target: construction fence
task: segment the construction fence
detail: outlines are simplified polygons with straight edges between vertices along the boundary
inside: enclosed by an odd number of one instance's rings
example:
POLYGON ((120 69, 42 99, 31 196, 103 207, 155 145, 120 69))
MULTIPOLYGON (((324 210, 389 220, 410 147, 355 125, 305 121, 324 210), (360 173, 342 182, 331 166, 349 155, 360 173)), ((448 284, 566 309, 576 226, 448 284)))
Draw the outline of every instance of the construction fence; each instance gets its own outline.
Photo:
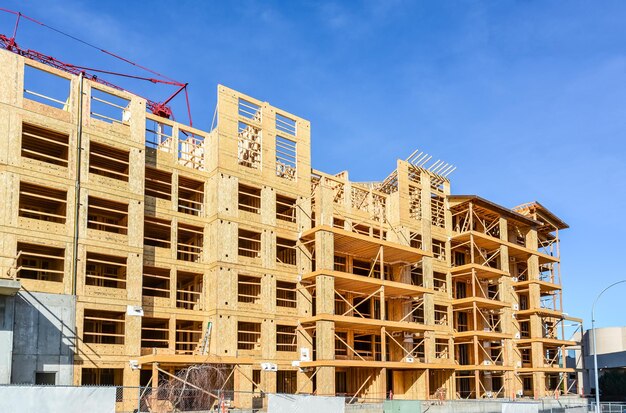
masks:
MULTIPOLYGON (((292 413, 410 413, 585 413, 596 412, 593 400, 576 397, 562 397, 558 399, 524 399, 510 400, 506 399, 458 400, 403 400, 357 399, 353 397, 332 397, 254 392, 237 392, 226 390, 210 390, 190 387, 170 388, 103 386, 11 386, 0 386, 0 411, 18 411, 26 413, 85 413, 172 413, 176 412, 199 413, 234 413, 241 412, 292 413)), ((614 403, 601 403, 601 413, 626 413, 626 404, 614 403)))

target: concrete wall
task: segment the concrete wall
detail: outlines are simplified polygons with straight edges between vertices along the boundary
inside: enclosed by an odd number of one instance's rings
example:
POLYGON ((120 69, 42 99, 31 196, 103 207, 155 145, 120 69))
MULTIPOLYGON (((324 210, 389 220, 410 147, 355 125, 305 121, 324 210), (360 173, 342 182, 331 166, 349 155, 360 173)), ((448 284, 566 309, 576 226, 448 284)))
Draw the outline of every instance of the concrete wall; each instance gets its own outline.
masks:
POLYGON ((37 386, 1 386, 0 391, 0 411, 4 412, 39 413, 54 413, 58 412, 69 413, 81 413, 85 412, 96 413, 115 413, 115 407, 116 389, 112 387, 67 387, 37 386))
MULTIPOLYGON (((626 327, 608 327, 596 329, 598 362, 598 369, 622 368, 626 368, 626 327)), ((584 349, 585 386, 584 390, 585 394, 591 394, 591 389, 595 389, 595 381, 593 351, 593 335, 592 330, 587 330, 584 335, 583 343, 584 349)))
POLYGON ((511 401, 509 400, 462 400, 444 401, 442 405, 432 401, 422 401, 422 411, 432 413, 502 413, 506 412, 513 413, 521 412, 528 413, 536 412, 543 413, 586 413, 590 411, 586 400, 574 397, 564 397, 558 400, 554 399, 543 399, 530 401, 524 400, 511 401))
POLYGON ((345 399, 337 397, 327 397, 303 395, 281 394, 268 394, 268 413, 289 413, 293 412, 308 413, 326 412, 331 413, 344 413, 345 409, 345 399))
MULTIPOLYGON (((72 385, 73 375, 73 361, 75 334, 75 298, 69 295, 38 293, 33 293, 22 290, 13 299, 13 340, 11 378, 10 382, 16 384, 35 384, 36 372, 43 372, 55 373, 55 385, 72 385)), ((4 345, 3 337, 0 341, 0 346, 4 345)))
POLYGON ((13 349, 13 330, 14 304, 15 298, 11 296, 0 295, 0 384, 6 384, 10 383, 11 373, 11 365, 13 349))
MULTIPOLYGON (((617 353, 626 351, 626 327, 605 327, 605 328, 596 328, 597 346, 597 352, 599 356, 603 354, 613 353, 617 353)), ((587 330, 584 335, 585 352, 585 356, 593 355, 593 334, 591 330, 587 330)), ((626 364, 622 364, 623 367, 626 364)))

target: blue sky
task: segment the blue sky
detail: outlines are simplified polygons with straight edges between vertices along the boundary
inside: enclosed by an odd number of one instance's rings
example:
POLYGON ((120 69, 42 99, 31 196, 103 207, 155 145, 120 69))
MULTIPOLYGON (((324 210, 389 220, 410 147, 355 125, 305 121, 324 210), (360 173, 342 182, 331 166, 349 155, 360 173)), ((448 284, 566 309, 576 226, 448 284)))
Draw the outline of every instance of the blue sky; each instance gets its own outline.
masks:
MULTIPOLYGON (((626 1, 484 1, 411 2, 398 0, 329 2, 297 1, 158 1, 144 2, 9 0, 0 6, 19 11, 100 47, 129 58, 180 81, 189 82, 195 126, 208 130, 214 108, 217 83, 222 83, 312 121, 312 152, 314 168, 334 173, 347 168, 353 180, 381 180, 395 167, 395 161, 418 148, 459 167, 451 176, 453 193, 480 195, 508 207, 534 200, 540 201, 572 226, 562 233, 562 268, 565 312, 583 318, 589 329, 591 302, 604 286, 626 277, 620 247, 626 228, 623 212, 626 205, 626 143, 626 1)), ((89 48, 25 21, 18 32, 18 43, 73 63, 130 73, 140 73, 89 48)), ((597 310, 598 326, 626 325, 626 284, 607 293, 597 310)), ((169 88, 133 83, 126 87, 159 101, 172 92, 169 88)), ((13 17, 0 15, 0 33, 10 35, 13 29, 13 17)), ((183 119, 184 108, 175 103, 175 112, 183 119)))

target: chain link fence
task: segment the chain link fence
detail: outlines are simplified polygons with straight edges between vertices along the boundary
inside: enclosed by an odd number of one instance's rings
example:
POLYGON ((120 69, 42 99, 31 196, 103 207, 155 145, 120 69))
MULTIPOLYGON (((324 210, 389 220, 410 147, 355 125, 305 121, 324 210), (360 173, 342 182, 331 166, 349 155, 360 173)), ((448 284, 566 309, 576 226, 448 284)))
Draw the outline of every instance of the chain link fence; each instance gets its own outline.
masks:
MULTIPOLYGON (((243 392, 227 390, 210 390, 190 388, 162 389, 154 389, 150 387, 132 388, 126 387, 117 389, 118 400, 116 413, 163 413, 186 412, 192 413, 209 412, 231 413, 240 412, 262 412, 273 413, 268 410, 268 394, 261 392, 243 392)), ((503 411, 503 405, 527 403, 537 405, 538 413, 586 413, 595 412, 594 404, 591 400, 575 397, 563 397, 559 399, 546 399, 534 400, 530 399, 466 400, 430 400, 414 401, 414 406, 419 406, 415 411, 434 413, 464 413, 468 412, 499 413, 503 411)), ((344 397, 345 412, 366 413, 384 413, 396 411, 388 399, 355 399, 351 397, 344 397)), ((612 403, 601 403, 601 413, 626 413, 626 404, 612 403)))
MULTIPOLYGON (((626 403, 614 402, 600 402, 600 409, 601 413, 626 413, 626 403)), ((591 411, 595 412, 595 408, 596 404, 594 400, 590 404, 592 410, 591 411)))
MULTIPOLYGON (((187 385, 176 387, 163 386, 158 388, 146 387, 103 386, 98 388, 113 388, 115 392, 110 392, 110 404, 115 394, 115 413, 201 413, 218 412, 222 413, 257 412, 276 413, 268 410, 270 394, 258 391, 246 392, 216 389, 213 390, 187 385)), ((413 401, 372 399, 358 399, 351 397, 341 397, 334 400, 339 399, 344 412, 363 413, 388 413, 408 410, 398 408, 398 404, 410 405, 412 413, 426 412, 433 413, 496 413, 521 410, 509 410, 510 407, 520 407, 523 403, 533 407, 531 411, 541 413, 588 413, 595 412, 595 400, 576 397, 562 397, 558 399, 546 399, 534 400, 530 399, 466 400, 417 400, 413 401)), ((626 403, 603 402, 600 409, 602 413, 626 413, 626 403)), ((6 389, 13 389, 16 397, 23 392, 23 386, 2 386, 6 389)), ((66 390, 76 386, 45 386, 46 389, 58 388, 60 396, 66 390)), ((279 396, 284 399, 293 399, 299 396, 285 394, 279 396)), ((63 413, 77 411, 70 409, 63 413)), ((335 413, 326 410, 321 413, 335 413)), ((83 406, 88 405, 85 399, 83 406)), ((18 405, 15 411, 20 411, 18 405)))

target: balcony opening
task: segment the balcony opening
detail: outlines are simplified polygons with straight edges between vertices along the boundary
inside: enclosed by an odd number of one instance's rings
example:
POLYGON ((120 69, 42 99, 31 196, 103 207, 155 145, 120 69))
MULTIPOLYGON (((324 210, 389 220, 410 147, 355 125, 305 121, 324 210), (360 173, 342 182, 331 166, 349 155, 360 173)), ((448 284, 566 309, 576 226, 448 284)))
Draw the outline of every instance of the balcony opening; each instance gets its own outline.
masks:
POLYGON ((335 371, 335 393, 337 397, 346 397, 348 392, 348 386, 347 371, 339 371, 337 368, 335 371))
POLYGON ((464 332, 469 330, 468 315, 468 313, 464 311, 460 311, 456 313, 456 325, 455 327, 457 332, 464 332))
POLYGON ((24 84, 23 97, 67 112, 69 108, 71 80, 47 71, 25 64, 24 67, 24 84))
POLYGON ((338 218, 333 217, 333 227, 341 229, 345 229, 345 220, 338 218))
POLYGON ((297 382, 297 371, 293 370, 278 370, 276 376, 276 392, 279 394, 294 394, 298 391, 297 382))
POLYGON ((67 192, 33 184, 24 182, 20 182, 19 216, 34 219, 63 224, 66 222, 67 196, 67 192))
POLYGON ((125 336, 125 312, 120 312, 99 310, 85 309, 84 312, 83 342, 91 344, 110 344, 123 345, 125 336))
POLYGON ((172 180, 172 173, 160 170, 154 168, 146 167, 145 172, 145 195, 167 200, 171 200, 172 180))
POLYGON ((178 230, 177 259, 190 262, 200 262, 202 257, 203 237, 203 228, 187 224, 178 223, 178 230))
MULTIPOLYGON (((344 301, 344 298, 340 294, 335 291, 334 299, 334 303, 335 307, 334 308, 335 314, 339 315, 343 315, 347 312, 347 308, 346 301, 344 301)), ((315 304, 315 299, 314 302, 315 304)))
POLYGON ((521 338, 530 338, 530 322, 528 321, 522 321, 524 322, 520 322, 520 332, 521 338))
POLYGON ((343 272, 347 272, 346 260, 346 256, 339 256, 335 255, 334 258, 334 270, 336 271, 343 272))
POLYGON ((150 149, 161 150, 165 152, 170 152, 173 139, 173 133, 172 126, 147 118, 146 121, 146 125, 145 146, 150 149))
POLYGON ((383 230, 382 229, 382 233, 380 229, 376 228, 372 228, 372 235, 373 237, 378 239, 387 240, 387 231, 383 230))
POLYGON ((372 359, 374 356, 374 336, 370 334, 358 334, 354 333, 354 345, 353 347, 355 351, 360 357, 372 359))
POLYGON ((247 100, 239 98, 238 101, 238 112, 239 116, 243 117, 249 120, 256 122, 261 122, 262 118, 262 112, 260 106, 247 100))
POLYGON ((516 226, 512 226, 508 228, 510 229, 509 233, 509 242, 516 244, 522 247, 526 247, 526 236, 527 230, 516 226))
POLYGON ((555 283, 560 284, 560 282, 558 279, 557 272, 555 267, 555 263, 547 263, 539 265, 539 272, 538 276, 539 280, 551 283, 555 283))
POLYGON ((142 317, 141 324, 141 348, 168 348, 169 342, 169 320, 165 319, 142 317))
POLYGON ((528 267, 526 263, 514 263, 512 264, 516 267, 517 273, 518 282, 528 281, 528 267))
POLYGON ((82 368, 81 373, 81 385, 86 386, 123 386, 123 378, 124 368, 82 368))
POLYGON ((421 184, 421 171, 412 165, 410 163, 408 166, 408 178, 411 183, 417 184, 421 184))
POLYGON ((86 259, 86 285, 111 288, 126 289, 127 261, 126 257, 111 256, 92 252, 87 252, 86 259))
POLYGON ((203 212, 204 194, 204 186, 203 182, 181 176, 178 176, 178 212, 180 212, 196 216, 201 216, 203 212))
POLYGON ((296 327, 288 325, 276 325, 276 351, 280 351, 297 352, 297 344, 296 327))
POLYGON ((260 128, 240 121, 238 124, 238 164, 253 169, 261 169, 262 150, 262 133, 260 128))
POLYGON ((143 274, 142 295, 144 296, 168 298, 170 297, 170 270, 166 268, 159 268, 157 267, 143 266, 143 274))
POLYGON ((129 152, 127 151, 115 148, 95 142, 91 142, 89 152, 89 172, 98 175, 127 182, 129 178, 129 152))
POLYGON ((425 320, 424 305, 422 300, 413 300, 411 303, 411 308, 412 322, 422 324, 426 323, 425 322, 425 320))
POLYGON ((416 220, 422 220, 422 208, 421 189, 415 186, 411 185, 409 187, 409 217, 416 220))
POLYGON ((280 133, 280 132, 285 133, 292 136, 296 136, 297 132, 297 124, 295 120, 281 114, 277 113, 276 116, 276 121, 275 126, 276 130, 280 133))
POLYGON ((203 274, 199 273, 186 272, 182 271, 177 271, 176 298, 176 307, 189 310, 201 310, 201 302, 203 287, 203 274))
POLYGON ((410 270, 411 284, 415 286, 419 286, 423 287, 424 285, 423 268, 421 260, 420 262, 413 264, 410 268, 410 270))
POLYGON ((238 333, 237 350, 260 350, 261 344, 261 323, 245 322, 238 322, 238 333))
POLYGON ((291 240, 283 238, 277 238, 276 243, 276 261, 279 263, 289 265, 296 265, 296 251, 297 249, 295 240, 291 240))
POLYGON ((519 294, 519 309, 522 310, 528 310, 529 308, 529 299, 528 295, 524 294, 519 294))
POLYGON ((62 248, 57 248, 46 246, 18 242, 17 247, 17 268, 16 275, 18 278, 57 282, 63 282, 64 270, 65 250, 62 248))
POLYGON ((358 211, 368 213, 370 209, 370 191, 360 188, 356 186, 352 186, 350 192, 350 204, 353 211, 358 211))
POLYGON ((295 223, 296 221, 296 206, 297 200, 286 196, 278 195, 276 197, 276 216, 277 220, 290 222, 295 223))
MULTIPOLYGON (((499 365, 503 365, 503 346, 500 341, 491 341, 488 349, 489 354, 489 358, 494 364, 499 365)), ((487 350, 487 347, 485 342, 485 346, 487 350)))
POLYGON ((352 272, 353 274, 367 277, 371 274, 371 266, 369 262, 353 259, 352 268, 352 272))
POLYGON ((542 330, 542 336, 545 338, 554 339, 558 339, 558 331, 557 327, 559 323, 558 321, 555 321, 551 319, 544 319, 543 323, 542 324, 543 329, 542 330))
POLYGON ((354 307, 354 316, 365 318, 373 318, 372 307, 372 299, 368 299, 359 303, 362 299, 358 297, 353 299, 354 302, 359 304, 354 307))
POLYGON ((533 392, 533 377, 524 377, 523 380, 523 391, 526 392, 530 393, 533 392))
POLYGON ((463 299, 467 297, 467 289, 468 283, 464 280, 460 281, 458 281, 454 283, 455 288, 454 289, 454 297, 457 299, 463 299))
POLYGON ((252 381, 257 384, 253 384, 253 393, 257 393, 261 391, 260 387, 259 389, 259 385, 261 382, 261 370, 255 369, 253 369, 252 374, 252 381))
POLYGON ((189 131, 179 129, 178 140, 178 161, 181 165, 198 170, 204 170, 204 156, 205 138, 202 136, 189 131))
POLYGON ((257 214, 260 214, 261 198, 261 189, 245 185, 239 183, 238 188, 238 206, 239 210, 257 214))
POLYGON ((439 260, 444 261, 446 260, 446 243, 447 242, 434 239, 432 241, 433 256, 434 258, 439 260))
POLYGON ((501 326, 500 320, 501 322, 501 317, 499 313, 495 313, 492 309, 486 315, 487 321, 485 324, 485 331, 500 332, 501 332, 502 327, 501 326))
POLYGON ((352 227, 352 231, 358 234, 364 235, 366 236, 370 236, 370 227, 366 225, 358 224, 353 224, 352 227))
POLYGON ((26 123, 22 123, 22 129, 21 156, 27 158, 33 159, 44 162, 64 167, 68 167, 69 134, 58 132, 26 123))
POLYGON ((466 264, 466 254, 463 252, 459 251, 455 251, 454 254, 454 266, 461 266, 466 264))
POLYGON ((150 246, 169 249, 171 246, 171 221, 147 216, 144 216, 144 246, 150 246))
POLYGON ((410 232, 410 246, 413 248, 419 249, 423 249, 423 245, 422 234, 414 232, 410 232))
POLYGON ((448 359, 449 357, 449 344, 448 339, 442 339, 436 338, 435 341, 435 357, 438 359, 448 359))
POLYGON ((445 201, 444 197, 431 193, 431 221, 432 225, 443 228, 445 228, 445 201))
POLYGON ((202 323, 199 321, 177 320, 176 323, 176 333, 175 350, 176 354, 193 354, 200 344, 202 337, 202 323))
POLYGON ((276 147, 276 155, 275 159, 276 163, 276 175, 290 181, 295 181, 297 176, 297 143, 290 139, 277 135, 275 143, 276 147))
POLYGON ((335 357, 340 358, 346 358, 348 355, 348 347, 346 344, 348 341, 347 332, 335 332, 335 357))
POLYGON ((238 275, 238 302, 243 303, 255 304, 259 304, 261 300, 261 278, 259 277, 244 275, 238 275))
POLYGON ((238 255, 244 257, 256 258, 260 258, 261 244, 261 233, 240 229, 239 228, 238 235, 238 255))
POLYGON ((448 325, 448 310, 447 306, 439 305, 435 305, 434 308, 434 316, 435 324, 438 325, 448 325))
POLYGON ((497 284, 489 284, 487 288, 487 298, 491 299, 492 300, 498 300, 499 298, 499 285, 497 284))
POLYGON ((296 308, 297 304, 296 293, 297 284, 295 283, 283 281, 276 281, 276 304, 278 307, 291 308, 296 308))
POLYGON ((420 362, 425 362, 425 347, 423 338, 414 334, 410 334, 409 338, 405 332, 404 341, 406 344, 408 340, 409 342, 410 346, 415 348, 411 353, 411 357, 420 362), (410 338, 410 342, 408 339, 410 338))
POLYGON ((461 344, 456 347, 456 357, 458 364, 463 365, 469 365, 470 363, 470 354, 469 350, 470 348, 469 344, 461 344))
POLYGON ((433 286, 436 291, 443 292, 445 293, 447 290, 447 277, 446 273, 434 272, 433 275, 433 286))
POLYGON ((131 113, 129 109, 130 104, 129 100, 113 94, 105 92, 93 87, 91 89, 91 102, 90 113, 91 117, 107 123, 125 125, 129 124, 131 113))
POLYGON ((431 174, 430 179, 430 189, 433 191, 439 192, 443 192, 444 190, 444 181, 438 176, 432 176, 431 174))
MULTIPOLYGON (((384 275, 384 279, 387 280, 392 280, 392 269, 390 265, 384 263, 383 267, 384 275)), ((381 277, 380 270, 380 262, 374 262, 373 264, 372 273, 372 277, 380 279, 381 277)))
POLYGON ((96 230, 126 235, 127 234, 128 216, 128 204, 125 204, 91 196, 88 196, 88 228, 96 230))

